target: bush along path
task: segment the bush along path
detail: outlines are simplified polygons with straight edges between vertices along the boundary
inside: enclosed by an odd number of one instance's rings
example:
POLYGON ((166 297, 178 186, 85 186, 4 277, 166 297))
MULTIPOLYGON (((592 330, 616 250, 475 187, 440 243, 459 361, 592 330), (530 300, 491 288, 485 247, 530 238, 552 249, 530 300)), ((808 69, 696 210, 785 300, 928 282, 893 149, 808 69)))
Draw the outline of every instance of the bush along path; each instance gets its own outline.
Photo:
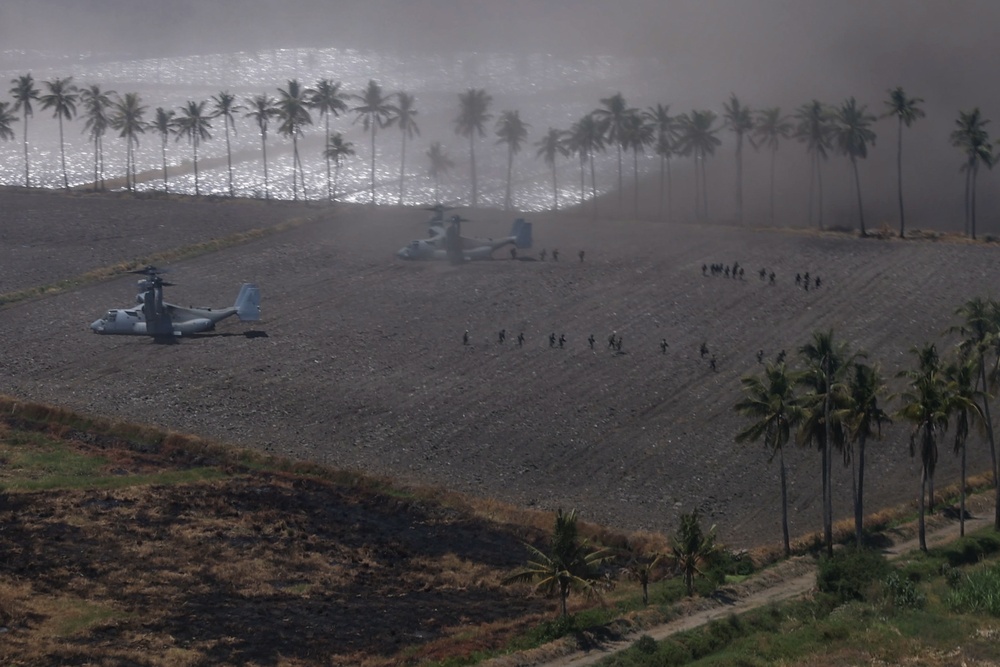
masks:
MULTIPOLYGON (((697 628, 713 621, 800 597, 814 590, 817 584, 817 562, 812 556, 796 556, 766 569, 742 583, 721 588, 709 597, 685 600, 679 611, 680 616, 670 622, 644 629, 622 640, 610 641, 582 650, 569 646, 568 641, 565 648, 549 646, 529 652, 499 657, 482 664, 491 667, 582 667, 593 665, 632 646, 639 635, 646 635, 658 642, 678 633, 697 628)), ((881 551, 890 561, 920 549, 914 521, 882 534, 887 544, 881 551)), ((927 545, 929 549, 949 543, 959 538, 959 520, 945 509, 934 517, 933 527, 928 526, 927 545)), ((992 524, 993 506, 987 493, 969 499, 966 534, 992 524)))

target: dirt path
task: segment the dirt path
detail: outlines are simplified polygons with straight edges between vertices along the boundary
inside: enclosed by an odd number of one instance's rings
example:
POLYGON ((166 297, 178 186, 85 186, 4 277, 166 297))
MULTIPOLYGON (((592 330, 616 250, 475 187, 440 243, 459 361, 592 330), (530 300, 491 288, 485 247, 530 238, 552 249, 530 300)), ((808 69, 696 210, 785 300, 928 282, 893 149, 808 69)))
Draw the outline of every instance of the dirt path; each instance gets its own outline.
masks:
MULTIPOLYGON (((813 589, 816 579, 816 564, 811 558, 799 557, 783 563, 762 573, 739 589, 724 589, 721 595, 700 601, 693 601, 692 610, 678 619, 641 632, 660 642, 674 634, 695 628, 714 620, 801 596, 813 589)), ((637 636, 632 636, 625 640, 608 643, 592 650, 580 651, 539 663, 501 660, 486 663, 491 667, 499 667, 536 665, 540 667, 581 667, 592 665, 613 654, 626 649, 633 644, 637 636)), ((958 539, 960 529, 958 520, 944 520, 941 525, 932 529, 928 527, 926 539, 929 549, 958 539)), ((970 509, 974 516, 966 520, 966 529, 969 533, 992 523, 993 506, 980 497, 970 509)), ((882 551, 891 561, 919 548, 918 538, 914 536, 902 539, 882 551)))

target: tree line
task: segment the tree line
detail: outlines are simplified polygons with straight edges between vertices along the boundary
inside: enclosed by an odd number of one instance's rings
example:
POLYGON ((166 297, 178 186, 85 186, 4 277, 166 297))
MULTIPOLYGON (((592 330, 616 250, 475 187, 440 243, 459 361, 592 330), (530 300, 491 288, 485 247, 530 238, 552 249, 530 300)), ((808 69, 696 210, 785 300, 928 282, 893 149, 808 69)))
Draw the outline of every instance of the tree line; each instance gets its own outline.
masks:
POLYGON ((820 453, 824 543, 828 553, 832 553, 832 475, 835 451, 851 472, 856 543, 861 547, 863 534, 866 446, 881 438, 881 428, 894 418, 910 424, 909 455, 920 460, 919 529, 920 548, 926 550, 925 513, 934 509, 934 476, 941 443, 950 429, 953 433, 952 448, 961 461, 960 530, 964 536, 967 442, 974 427, 984 432, 990 450, 992 482, 997 501, 993 527, 1000 532, 1000 488, 990 403, 1000 382, 1000 302, 978 297, 967 301, 955 312, 961 321, 947 331, 959 337, 959 343, 942 358, 935 343, 929 342, 912 347, 912 366, 898 373, 904 388, 890 395, 878 362, 868 362, 865 352, 852 350, 829 331, 816 332, 799 350, 800 367, 794 368, 782 363, 769 363, 761 374, 742 377, 743 396, 733 407, 750 421, 735 437, 737 442, 762 442, 771 460, 778 458, 783 545, 786 556, 790 553, 784 449, 792 442, 815 449, 820 453), (896 409, 891 414, 883 405, 888 400, 896 401, 896 409))
MULTIPOLYGON (((279 135, 292 140, 293 199, 306 184, 298 144, 316 113, 324 124, 327 199, 334 200, 342 162, 357 152, 341 132, 331 132, 330 119, 352 113, 370 138, 370 201, 375 202, 376 131, 394 126, 400 131, 399 203, 404 197, 407 141, 420 133, 415 95, 402 91, 388 94, 374 79, 358 94, 347 93, 339 82, 323 78, 310 87, 293 78, 273 96, 267 93, 248 97, 240 104, 228 90, 203 101, 189 101, 177 109, 158 107, 147 121, 148 108, 137 92, 118 94, 94 84, 78 88, 70 76, 42 82, 41 92, 30 73, 11 79, 12 102, 0 102, 0 139, 14 139, 13 123, 22 121, 26 186, 31 187, 28 126, 36 102, 59 120, 63 183, 68 188, 62 125, 80 115, 94 148, 94 184, 104 189, 103 138, 112 129, 126 144, 126 188, 135 188, 134 149, 146 131, 160 135, 164 189, 169 190, 166 150, 170 138, 186 139, 192 148, 196 195, 201 193, 198 175, 198 146, 211 138, 213 119, 224 122, 230 197, 234 195, 230 135, 236 131, 234 114, 241 112, 255 123, 260 134, 265 198, 269 198, 267 139, 272 120, 279 135)), ((669 105, 657 104, 643 110, 629 106, 621 93, 615 93, 566 129, 551 128, 533 145, 551 171, 554 209, 560 208, 556 161, 576 156, 580 169, 579 204, 587 200, 587 172, 595 212, 597 204, 595 154, 615 149, 619 208, 624 203, 623 156, 631 152, 633 177, 633 209, 638 216, 639 156, 649 149, 659 160, 659 217, 673 218, 671 159, 677 157, 691 158, 694 165, 696 219, 708 218, 707 161, 722 143, 718 135, 725 128, 734 134, 735 142, 737 220, 743 222, 743 144, 770 152, 769 212, 774 223, 775 164, 780 143, 791 138, 803 144, 810 161, 808 220, 824 228, 822 166, 834 152, 851 160, 861 234, 867 234, 858 162, 866 158, 877 137, 871 126, 879 119, 851 97, 837 107, 813 99, 786 116, 778 106, 753 110, 734 94, 724 103, 722 116, 703 108, 672 116, 669 105)), ((986 126, 991 122, 976 108, 960 112, 949 140, 962 152, 961 170, 965 177, 965 233, 976 238, 976 181, 981 166, 992 168, 995 158, 986 126)), ((472 207, 478 205, 476 142, 487 136, 493 98, 483 89, 471 88, 458 95, 458 111, 453 120, 455 134, 468 140, 472 207)), ((902 172, 903 130, 925 115, 919 99, 898 87, 888 91, 883 118, 895 118, 899 235, 906 236, 902 172)), ((516 110, 503 110, 495 117, 494 134, 507 151, 505 209, 512 208, 513 159, 524 147, 530 127, 516 110)), ((441 179, 455 164, 437 140, 426 153, 437 200, 441 179)))

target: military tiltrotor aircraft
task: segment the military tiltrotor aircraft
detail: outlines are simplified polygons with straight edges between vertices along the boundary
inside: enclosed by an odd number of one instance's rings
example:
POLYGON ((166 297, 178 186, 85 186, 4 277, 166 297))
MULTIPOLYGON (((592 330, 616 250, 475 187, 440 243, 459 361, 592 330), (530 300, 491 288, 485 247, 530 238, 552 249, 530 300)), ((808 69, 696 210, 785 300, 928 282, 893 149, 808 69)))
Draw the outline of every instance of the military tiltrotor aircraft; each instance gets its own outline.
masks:
POLYGON ((469 260, 491 259, 495 250, 507 245, 513 245, 517 248, 530 248, 532 244, 532 224, 522 219, 515 220, 508 236, 497 239, 488 238, 482 239, 461 236, 460 224, 469 221, 455 214, 448 221, 447 225, 432 219, 428 238, 412 241, 397 252, 397 256, 403 259, 414 260, 449 259, 454 262, 469 260))
POLYGON ((165 302, 163 298, 163 287, 174 285, 163 280, 160 275, 166 271, 152 266, 130 272, 145 276, 138 281, 137 308, 112 309, 91 324, 91 329, 97 334, 142 335, 158 337, 176 337, 214 330, 217 322, 236 314, 241 321, 254 322, 260 319, 260 298, 257 286, 251 283, 243 283, 234 306, 222 308, 186 308, 165 302))

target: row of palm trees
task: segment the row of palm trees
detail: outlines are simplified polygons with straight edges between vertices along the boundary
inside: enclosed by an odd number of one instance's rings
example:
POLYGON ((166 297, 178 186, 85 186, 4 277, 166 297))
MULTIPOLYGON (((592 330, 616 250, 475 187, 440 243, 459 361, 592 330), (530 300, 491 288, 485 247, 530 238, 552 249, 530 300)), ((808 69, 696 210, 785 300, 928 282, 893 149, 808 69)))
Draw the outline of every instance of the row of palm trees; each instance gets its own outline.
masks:
MULTIPOLYGON (((816 446, 821 456, 824 543, 832 554, 832 475, 834 450, 839 451, 845 465, 851 465, 856 541, 861 545, 863 530, 866 444, 881 437, 881 428, 891 418, 880 402, 889 395, 878 363, 867 363, 864 352, 851 351, 846 344, 837 341, 832 331, 814 333, 811 340, 799 349, 802 367, 796 371, 783 363, 769 364, 761 374, 742 378, 744 397, 735 404, 735 410, 751 421, 736 436, 736 442, 762 441, 772 459, 778 457, 781 492, 783 544, 786 555, 790 553, 784 447, 794 440, 802 446, 816 446)), ((934 476, 938 455, 938 443, 952 425, 954 429, 953 451, 961 458, 961 531, 964 536, 966 469, 966 443, 973 427, 982 427, 990 448, 994 491, 1000 501, 1000 488, 990 408, 991 393, 1000 385, 1000 302, 974 297, 955 312, 962 320, 948 331, 960 337, 960 342, 943 360, 933 342, 914 347, 915 366, 898 374, 906 386, 893 397, 899 404, 894 416, 911 425, 910 454, 922 462, 919 504, 919 542, 925 551, 925 496, 931 512, 934 504, 934 476)), ((993 522, 1000 532, 1000 502, 993 522)))
MULTIPOLYGON (((594 155, 613 146, 616 151, 619 207, 624 197, 623 153, 633 153, 634 211, 638 214, 638 159, 649 147, 660 160, 659 216, 672 219, 671 159, 680 156, 694 159, 696 218, 708 218, 707 160, 722 143, 718 133, 727 128, 735 137, 737 220, 743 221, 743 143, 770 151, 770 220, 774 221, 775 163, 780 142, 793 138, 803 144, 810 159, 809 219, 824 227, 822 165, 834 151, 851 160, 861 233, 867 234, 858 165, 877 138, 871 125, 879 119, 852 97, 835 107, 813 99, 786 116, 778 106, 754 110, 733 95, 724 103, 722 116, 704 108, 672 116, 668 105, 658 104, 643 110, 630 107, 618 92, 566 129, 551 128, 533 145, 552 172, 554 208, 559 209, 557 158, 577 156, 580 166, 580 203, 586 199, 586 172, 589 165, 592 198, 597 209, 594 155)), ((166 142, 171 135, 189 140, 194 154, 195 188, 198 194, 197 145, 210 138, 211 119, 224 119, 230 196, 233 192, 230 134, 236 132, 234 113, 244 111, 259 127, 264 158, 265 196, 269 198, 266 151, 269 121, 278 120, 277 132, 293 141, 293 197, 298 198, 298 182, 306 183, 297 144, 315 111, 324 120, 327 198, 334 199, 331 164, 339 171, 341 162, 355 151, 340 133, 331 134, 330 119, 351 112, 370 137, 371 202, 375 202, 376 131, 395 125, 402 135, 398 201, 404 196, 407 141, 420 133, 415 97, 404 91, 388 94, 374 79, 358 94, 347 94, 340 83, 323 78, 310 88, 293 79, 273 97, 264 94, 245 99, 244 107, 226 90, 211 98, 211 103, 190 101, 176 112, 159 107, 152 122, 142 120, 146 110, 136 92, 121 96, 94 85, 77 90, 70 77, 44 81, 45 95, 40 94, 30 73, 12 79, 13 105, 0 101, 0 138, 13 139, 12 125, 19 110, 23 124, 25 184, 30 186, 28 123, 35 101, 59 119, 64 186, 68 188, 63 143, 63 122, 75 118, 80 103, 87 131, 95 147, 95 181, 103 187, 103 136, 110 127, 127 141, 127 187, 134 186, 134 151, 139 135, 149 128, 161 134, 166 182, 166 142)), ((993 167, 994 157, 987 124, 978 108, 960 113, 950 141, 962 151, 965 180, 965 230, 976 238, 976 181, 980 166, 993 167)), ((453 122, 456 135, 468 140, 472 207, 479 205, 475 141, 486 137, 492 98, 484 89, 470 89, 458 95, 459 110, 453 122)), ((899 87, 888 91, 883 117, 897 119, 897 172, 900 236, 905 236, 902 172, 902 130, 924 116, 921 98, 909 96, 899 87)), ((513 157, 524 147, 530 127, 515 109, 500 112, 495 125, 496 143, 507 147, 507 172, 504 208, 512 208, 513 157)), ((437 191, 439 178, 455 164, 436 141, 427 154, 437 191)))

